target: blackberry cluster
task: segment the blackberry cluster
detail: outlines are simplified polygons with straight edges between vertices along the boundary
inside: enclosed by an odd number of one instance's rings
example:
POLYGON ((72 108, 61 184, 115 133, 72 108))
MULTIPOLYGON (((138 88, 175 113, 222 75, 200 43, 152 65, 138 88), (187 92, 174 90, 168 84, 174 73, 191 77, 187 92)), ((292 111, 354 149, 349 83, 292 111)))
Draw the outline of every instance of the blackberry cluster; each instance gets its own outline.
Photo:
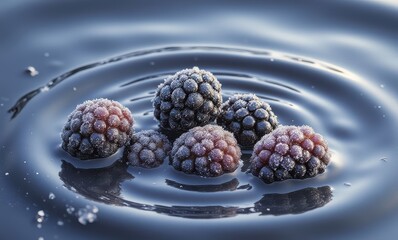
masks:
POLYGON ((186 131, 197 126, 203 126, 215 120, 220 113, 220 107, 222 103, 221 89, 221 85, 215 76, 210 72, 194 67, 195 68, 182 70, 171 76, 165 79, 164 83, 159 85, 154 100, 153 98, 154 114, 155 118, 159 121, 160 125, 163 129, 181 131, 186 131))
POLYGON ((168 155, 171 149, 171 145, 169 141, 166 136, 154 130, 147 130, 145 131, 141 131, 133 135, 130 141, 130 145, 125 148, 124 156, 132 166, 138 166, 146 168, 152 168, 157 167, 162 164, 164 160, 168 155))
POLYGON ((191 174, 195 174, 208 177, 213 177, 232 172, 237 169, 241 155, 241 151, 232 133, 224 130, 219 126, 213 125, 207 125, 203 127, 196 127, 181 135, 174 143, 171 153, 171 158, 170 162, 175 169, 191 174))
POLYGON ((312 128, 308 126, 281 126, 269 134, 265 135, 255 146, 250 161, 250 170, 253 175, 257 176, 265 182, 270 183, 277 181, 281 181, 292 178, 300 179, 312 177, 324 172, 326 167, 330 161, 331 155, 328 149, 327 143, 320 134, 314 132, 312 128))
POLYGON ((253 146, 261 137, 275 129, 278 125, 277 117, 273 112, 269 104, 261 100, 255 94, 234 94, 229 100, 222 104, 220 117, 217 119, 217 123, 233 133, 237 139, 239 144, 243 146, 253 146))
POLYGON ((128 143, 133 133, 133 118, 129 109, 123 106, 118 102, 106 99, 97 99, 87 101, 77 106, 75 110, 70 114, 67 121, 64 126, 61 134, 62 142, 62 148, 71 155, 83 159, 102 158, 107 157, 113 154, 121 147, 128 143))

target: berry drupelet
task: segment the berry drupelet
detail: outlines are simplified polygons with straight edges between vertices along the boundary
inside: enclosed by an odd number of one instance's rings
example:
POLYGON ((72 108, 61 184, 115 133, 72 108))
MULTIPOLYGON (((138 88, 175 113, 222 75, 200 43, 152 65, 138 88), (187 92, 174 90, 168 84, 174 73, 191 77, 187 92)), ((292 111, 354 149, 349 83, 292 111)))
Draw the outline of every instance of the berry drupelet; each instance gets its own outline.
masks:
POLYGON ((104 158, 112 155, 121 147, 128 143, 133 133, 133 118, 131 113, 128 108, 122 106, 119 102, 106 99, 97 99, 87 101, 77 106, 75 110, 70 114, 67 121, 64 126, 61 134, 62 142, 62 148, 73 156, 82 159, 104 158))
POLYGON ((220 117, 217 120, 218 124, 234 134, 237 139, 239 144, 243 146, 253 146, 261 137, 275 129, 278 125, 278 121, 269 104, 263 101, 253 94, 235 94, 229 98, 226 102, 222 104, 220 117))
POLYGON ((257 176, 265 182, 270 183, 277 181, 281 181, 292 178, 299 179, 312 177, 324 172, 331 159, 331 155, 327 143, 320 134, 314 132, 312 128, 308 126, 281 126, 269 134, 265 135, 262 139, 255 144, 252 155, 250 159, 250 170, 253 175, 257 176))
POLYGON ((171 76, 165 79, 164 83, 160 84, 156 92, 155 98, 153 99, 154 113, 155 118, 158 120, 161 127, 166 130, 185 131, 197 126, 203 126, 215 120, 220 113, 220 107, 222 103, 221 89, 221 85, 215 76, 210 72, 194 67, 195 68, 182 70, 171 76))
POLYGON ((131 139, 129 145, 125 149, 124 155, 130 165, 134 166, 138 166, 146 168, 152 168, 157 167, 163 163, 164 159, 168 158, 168 155, 171 149, 171 145, 169 141, 166 136, 154 130, 145 130, 134 134, 131 139))
POLYGON ((233 134, 223 129, 219 126, 213 125, 207 125, 203 127, 196 127, 183 134, 175 141, 172 149, 170 162, 175 169, 190 174, 195 174, 208 177, 215 177, 227 173, 233 172, 237 169, 241 155, 241 151, 233 134))

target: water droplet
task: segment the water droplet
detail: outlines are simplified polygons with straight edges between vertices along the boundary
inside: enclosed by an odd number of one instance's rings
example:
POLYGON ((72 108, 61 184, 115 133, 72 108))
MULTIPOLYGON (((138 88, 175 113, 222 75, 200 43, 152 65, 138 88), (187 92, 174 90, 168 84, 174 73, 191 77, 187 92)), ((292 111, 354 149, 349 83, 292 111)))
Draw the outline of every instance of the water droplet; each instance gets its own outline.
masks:
POLYGON ((344 185, 347 186, 351 186, 352 184, 348 182, 345 182, 344 185))
POLYGON ((58 220, 57 223, 58 226, 63 226, 64 224, 65 223, 61 220, 58 220))
POLYGON ((48 198, 51 200, 55 199, 55 197, 56 197, 54 193, 50 192, 48 198))
POLYGON ((28 66, 25 71, 31 76, 33 77, 39 74, 39 72, 32 66, 28 66))
POLYGON ((7 172, 6 171, 5 176, 8 176, 10 174, 7 172))
POLYGON ((45 57, 49 57, 50 55, 50 53, 46 52, 44 54, 45 57))
POLYGON ((44 240, 44 237, 39 237, 38 240, 44 240))
POLYGON ((77 88, 75 87, 73 87, 73 91, 77 91, 77 88))
POLYGON ((270 211, 270 208, 266 208, 266 211, 270 211))

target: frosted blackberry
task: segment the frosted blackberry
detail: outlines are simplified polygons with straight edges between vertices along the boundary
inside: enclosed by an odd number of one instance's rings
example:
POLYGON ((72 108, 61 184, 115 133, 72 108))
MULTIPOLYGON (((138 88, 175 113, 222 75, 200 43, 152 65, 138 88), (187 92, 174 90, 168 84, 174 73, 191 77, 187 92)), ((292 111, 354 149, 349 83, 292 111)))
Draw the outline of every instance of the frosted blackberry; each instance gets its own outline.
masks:
POLYGON ((64 126, 61 134, 62 142, 62 148, 71 155, 78 158, 83 159, 102 158, 107 157, 115 153, 118 149, 126 144, 130 139, 133 132, 133 118, 131 113, 128 108, 122 106, 119 102, 106 99, 96 99, 87 101, 77 106, 75 110, 70 114, 67 121, 64 126))
POLYGON ((134 166, 138 166, 146 168, 152 168, 157 167, 163 163, 164 159, 166 159, 171 149, 171 145, 169 141, 166 136, 154 130, 148 130, 146 131, 142 131, 135 134, 131 137, 130 144, 125 149, 124 155, 130 164, 134 166))
POLYGON ((312 177, 324 172, 326 167, 330 163, 331 155, 327 143, 320 134, 314 132, 312 128, 308 126, 280 126, 277 129, 261 138, 254 146, 253 153, 250 159, 250 170, 253 175, 257 176, 265 182, 270 183, 276 181, 280 181, 292 178, 300 179, 312 177))
POLYGON ((219 126, 213 125, 207 125, 203 127, 196 127, 183 134, 175 141, 172 149, 170 162, 175 169, 186 173, 212 177, 219 176, 225 173, 233 172, 237 169, 241 155, 241 151, 232 133, 224 130, 219 126))
POLYGON ((181 131, 186 131, 196 126, 203 126, 215 120, 220 113, 220 107, 222 103, 221 89, 221 85, 215 76, 210 72, 194 67, 195 68, 182 70, 171 76, 165 79, 164 83, 160 84, 156 92, 155 98, 153 99, 154 115, 163 129, 181 131))
POLYGON ((222 104, 220 117, 217 120, 218 124, 234 134, 237 139, 239 144, 243 146, 253 146, 261 137, 275 129, 278 124, 277 118, 273 112, 269 104, 263 101, 253 94, 235 94, 222 104))

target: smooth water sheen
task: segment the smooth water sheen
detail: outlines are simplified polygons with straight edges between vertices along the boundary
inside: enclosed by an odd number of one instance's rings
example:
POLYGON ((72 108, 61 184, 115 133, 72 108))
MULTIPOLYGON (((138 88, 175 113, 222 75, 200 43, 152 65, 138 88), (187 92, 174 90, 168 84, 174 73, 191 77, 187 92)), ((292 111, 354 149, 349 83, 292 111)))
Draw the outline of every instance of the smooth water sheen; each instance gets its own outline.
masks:
POLYGON ((27 239, 170 239, 178 237, 185 239, 271 239, 275 238, 332 239, 385 239, 398 234, 395 224, 398 219, 398 190, 396 181, 398 136, 396 132, 398 95, 398 51, 396 43, 398 36, 398 5, 393 1, 317 1, 266 3, 251 2, 239 3, 226 2, 168 3, 85 1, 21 1, 4 1, 0 4, 1 56, 0 121, 1 125, 0 202, 1 216, 0 239, 27 239), (158 129, 153 113, 151 101, 157 86, 169 75, 194 65, 212 72, 221 81, 224 100, 235 93, 254 93, 271 105, 282 125, 310 125, 327 139, 334 157, 326 172, 314 178, 266 184, 246 172, 251 149, 245 150, 239 169, 234 173, 215 178, 203 178, 178 172, 166 163, 155 169, 132 168, 120 162, 122 151, 107 159, 81 161, 70 156, 60 148, 60 132, 70 112, 86 99, 107 98, 119 101, 131 110, 136 121, 135 130, 158 129), (23 71, 30 65, 40 73, 33 77, 23 71))

